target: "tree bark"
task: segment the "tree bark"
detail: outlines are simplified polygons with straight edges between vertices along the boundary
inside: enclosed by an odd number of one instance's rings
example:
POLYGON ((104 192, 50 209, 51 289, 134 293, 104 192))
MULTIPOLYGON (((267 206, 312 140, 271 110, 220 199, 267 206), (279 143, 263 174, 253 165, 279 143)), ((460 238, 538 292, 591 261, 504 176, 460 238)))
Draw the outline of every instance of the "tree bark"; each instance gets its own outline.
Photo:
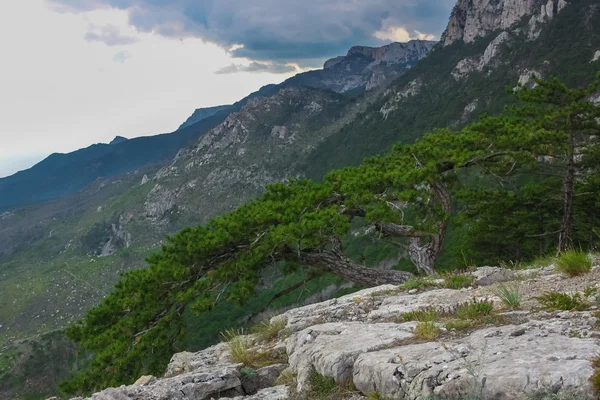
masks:
POLYGON ((411 273, 402 271, 388 270, 381 270, 373 268, 368 268, 362 265, 355 263, 344 254, 341 243, 338 238, 332 238, 332 249, 318 252, 304 252, 299 255, 302 262, 308 265, 320 267, 346 279, 354 283, 370 287, 378 286, 386 284, 401 284, 405 282, 413 276, 411 273))
MULTIPOLYGON (((559 244, 558 248, 559 252, 565 252, 572 246, 573 221, 574 215, 573 206, 575 171, 575 149, 574 136, 572 130, 569 129, 569 150, 567 164, 567 168, 563 183, 563 216, 561 226, 561 233, 559 237, 559 244)), ((571 126, 570 116, 568 122, 569 128, 571 126)))
MULTIPOLYGON (((419 270, 427 274, 434 274, 435 261, 440 254, 442 250, 445 239, 447 228, 447 219, 445 218, 436 223, 437 232, 430 234, 427 242, 423 237, 412 236, 408 249, 408 254, 411 261, 419 270)), ((433 185, 434 196, 440 203, 444 211, 449 214, 452 210, 452 206, 450 194, 447 188, 444 184, 438 182, 433 185)))

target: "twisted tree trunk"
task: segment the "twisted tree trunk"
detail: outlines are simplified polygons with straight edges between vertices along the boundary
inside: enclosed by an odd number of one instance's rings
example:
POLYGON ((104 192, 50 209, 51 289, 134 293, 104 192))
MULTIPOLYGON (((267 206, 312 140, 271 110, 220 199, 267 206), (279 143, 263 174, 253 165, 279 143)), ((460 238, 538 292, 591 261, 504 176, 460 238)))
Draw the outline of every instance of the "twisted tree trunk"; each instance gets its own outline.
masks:
POLYGON ((368 268, 354 262, 344 254, 341 242, 338 238, 331 238, 332 249, 316 252, 308 252, 300 254, 300 260, 305 264, 322 268, 346 279, 354 283, 370 287, 378 286, 386 284, 402 284, 412 277, 412 274, 408 272, 391 270, 381 270, 373 268, 368 268))

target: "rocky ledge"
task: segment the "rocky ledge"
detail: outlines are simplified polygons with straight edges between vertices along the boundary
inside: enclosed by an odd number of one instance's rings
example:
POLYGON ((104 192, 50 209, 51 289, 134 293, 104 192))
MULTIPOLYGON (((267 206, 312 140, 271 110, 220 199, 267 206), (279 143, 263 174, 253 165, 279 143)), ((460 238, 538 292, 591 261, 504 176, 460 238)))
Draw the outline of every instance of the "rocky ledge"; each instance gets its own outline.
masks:
POLYGON ((569 277, 556 272, 553 266, 540 269, 518 270, 484 267, 469 273, 436 279, 417 280, 401 287, 390 285, 367 289, 336 299, 291 310, 262 324, 263 329, 252 335, 240 336, 197 353, 180 353, 173 356, 164 378, 142 377, 134 385, 108 389, 93 395, 91 400, 168 399, 191 400, 218 399, 256 400, 311 399, 315 375, 344 386, 348 396, 335 398, 406 399, 416 400, 436 398, 511 399, 549 398, 556 399, 595 399, 589 379, 594 373, 592 360, 599 355, 598 339, 600 335, 597 310, 600 299, 600 267, 596 266, 584 276, 569 277), (560 293, 579 304, 569 308, 576 311, 561 311, 557 302, 539 300, 549 293, 560 293), (520 305, 503 298, 508 292, 519 293, 520 305), (239 355, 240 345, 244 350, 244 358, 239 355), (460 289, 448 289, 457 286, 470 286, 460 289))

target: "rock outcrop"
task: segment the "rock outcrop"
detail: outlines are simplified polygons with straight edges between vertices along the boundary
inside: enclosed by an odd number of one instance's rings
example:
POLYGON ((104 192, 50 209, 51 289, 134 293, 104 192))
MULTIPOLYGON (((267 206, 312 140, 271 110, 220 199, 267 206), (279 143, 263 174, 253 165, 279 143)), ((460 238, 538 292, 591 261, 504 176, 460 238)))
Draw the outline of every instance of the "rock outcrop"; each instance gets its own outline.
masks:
POLYGON ((535 39, 539 34, 540 24, 550 20, 568 4, 565 0, 549 0, 545 2, 538 0, 502 0, 498 1, 482 0, 459 0, 453 10, 447 27, 441 38, 441 42, 445 47, 459 40, 463 40, 467 43, 473 42, 476 38, 484 36, 496 30, 507 30, 517 23, 523 18, 531 16, 529 24, 529 39, 535 39))
MULTIPOLYGON (((594 311, 542 311, 530 302, 550 286, 567 292, 582 291, 585 285, 600 288, 600 267, 595 267, 589 276, 570 278, 557 274, 553 266, 516 272, 496 267, 483 267, 471 273, 477 288, 460 289, 415 289, 407 291, 392 285, 368 289, 335 299, 290 310, 273 319, 285 319, 285 339, 262 343, 254 336, 244 337, 248 346, 263 353, 278 354, 277 359, 289 359, 287 364, 280 363, 250 371, 234 361, 227 344, 222 343, 197 353, 181 353, 174 355, 163 379, 143 376, 135 385, 102 391, 89 400, 193 399, 230 398, 237 400, 281 400, 290 398, 290 390, 304 392, 311 390, 311 377, 316 372, 339 383, 352 382, 357 391, 349 394, 348 399, 364 399, 363 395, 376 393, 382 398, 404 399, 455 398, 474 395, 481 399, 526 399, 541 393, 551 393, 557 396, 568 395, 574 398, 591 398, 592 392, 588 379, 594 372, 591 359, 600 353, 598 319, 594 311), (426 339, 416 331, 419 322, 407 320, 406 313, 435 310, 439 313, 449 315, 459 307, 473 303, 492 304, 496 310, 492 321, 464 332, 435 322, 441 337, 426 339), (512 284, 527 287, 522 311, 513 311, 503 308, 496 284, 520 278, 512 284), (279 373, 295 376, 295 387, 275 386, 279 373)), ((430 279, 429 285, 445 285, 445 279, 430 279)))
POLYGON ((371 90, 382 86, 408 70, 431 51, 437 42, 422 40, 412 40, 405 43, 396 42, 382 47, 376 47, 356 46, 351 48, 345 56, 336 57, 325 62, 323 69, 300 74, 284 82, 282 86, 306 86, 331 90, 341 93, 360 88, 371 90))

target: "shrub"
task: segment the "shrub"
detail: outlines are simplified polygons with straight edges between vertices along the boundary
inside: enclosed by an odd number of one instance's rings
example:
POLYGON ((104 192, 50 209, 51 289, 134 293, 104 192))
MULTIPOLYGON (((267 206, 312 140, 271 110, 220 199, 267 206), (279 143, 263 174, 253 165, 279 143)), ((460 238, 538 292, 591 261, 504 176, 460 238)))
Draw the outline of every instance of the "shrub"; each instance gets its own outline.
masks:
POLYGON ((456 311, 456 314, 459 319, 466 320, 474 320, 478 319, 482 317, 491 315, 494 309, 493 305, 489 302, 483 301, 485 302, 470 303, 464 304, 459 306, 456 311))
POLYGON ((293 393, 289 398, 293 400, 341 400, 349 398, 358 393, 351 382, 343 384, 336 383, 334 379, 322 376, 313 368, 310 372, 308 380, 309 389, 301 394, 293 393))
POLYGON ((520 307, 521 303, 522 293, 521 284, 518 282, 511 283, 501 284, 495 288, 494 293, 497 297, 499 297, 505 306, 510 309, 516 309, 520 307))
POLYGON ((591 270, 592 264, 592 259, 588 254, 580 250, 569 250, 558 255, 556 262, 558 271, 571 277, 585 274, 591 270))
POLYGON ((238 330, 233 329, 223 332, 222 336, 227 343, 234 361, 243 364, 247 367, 258 368, 285 361, 280 355, 267 352, 260 352, 252 348, 252 339, 245 335, 244 330, 238 330))
POLYGON ((474 284, 474 277, 471 275, 465 275, 453 274, 446 277, 443 285, 440 285, 444 288, 452 289, 456 289, 456 290, 469 287, 474 284))
POLYGON ((271 341, 277 338, 282 330, 284 330, 287 324, 287 321, 285 317, 278 317, 270 320, 266 320, 251 328, 251 333, 255 334, 258 340, 262 342, 266 342, 271 341))
POLYGON ((433 309, 426 309, 422 310, 418 310, 405 313, 402 314, 402 319, 405 321, 416 321, 425 322, 436 321, 439 316, 437 310, 433 309))
POLYGON ((430 280, 423 278, 418 278, 420 277, 414 278, 414 277, 409 279, 401 285, 399 287, 400 289, 409 290, 416 289, 420 289, 433 286, 433 284, 430 280))
POLYGON ((597 356, 592 359, 592 366, 594 369, 594 373, 589 379, 592 385, 593 390, 598 394, 600 395, 600 356, 597 356))
POLYGON ((541 305, 548 310, 553 311, 557 310, 570 311, 583 311, 589 308, 590 304, 584 301, 582 297, 579 293, 572 295, 561 293, 554 291, 549 291, 536 298, 541 305))
POLYGON ((417 338, 427 340, 433 340, 437 338, 441 333, 440 329, 436 326, 434 321, 422 321, 417 323, 414 333, 417 338))

